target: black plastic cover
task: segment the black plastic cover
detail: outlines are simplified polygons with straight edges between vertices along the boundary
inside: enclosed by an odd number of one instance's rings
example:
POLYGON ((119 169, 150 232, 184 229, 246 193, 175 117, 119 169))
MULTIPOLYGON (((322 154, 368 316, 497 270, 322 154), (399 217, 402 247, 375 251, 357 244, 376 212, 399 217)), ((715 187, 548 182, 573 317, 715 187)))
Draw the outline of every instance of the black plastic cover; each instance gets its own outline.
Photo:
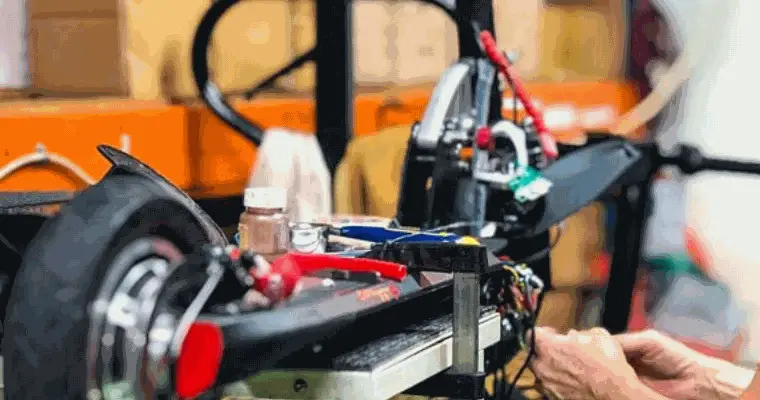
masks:
POLYGON ((0 192, 0 214, 9 213, 16 211, 20 208, 24 208, 35 207, 66 202, 70 201, 75 194, 71 192, 59 191, 46 192, 38 191, 26 191, 24 192, 0 192))
POLYGON ((484 246, 468 245, 449 243, 422 242, 420 243, 387 243, 374 245, 363 257, 399 263, 407 266, 411 272, 426 272, 424 271, 449 273, 458 272, 469 272, 481 274, 487 272, 494 263, 495 258, 484 246))
POLYGON ((207 233, 212 244, 223 246, 227 245, 228 241, 222 230, 198 204, 184 192, 146 164, 128 154, 110 146, 104 145, 97 146, 97 150, 112 164, 112 168, 107 174, 127 173, 139 175, 147 178, 159 185, 163 189, 191 211, 203 226, 207 233))
POLYGON ((615 140, 595 144, 576 151, 560 159, 542 172, 543 176, 552 182, 553 186, 545 199, 546 203, 545 210, 541 218, 530 231, 532 235, 547 231, 553 225, 558 223, 593 202, 611 187, 616 184, 619 178, 636 165, 641 158, 641 152, 628 142, 615 140))

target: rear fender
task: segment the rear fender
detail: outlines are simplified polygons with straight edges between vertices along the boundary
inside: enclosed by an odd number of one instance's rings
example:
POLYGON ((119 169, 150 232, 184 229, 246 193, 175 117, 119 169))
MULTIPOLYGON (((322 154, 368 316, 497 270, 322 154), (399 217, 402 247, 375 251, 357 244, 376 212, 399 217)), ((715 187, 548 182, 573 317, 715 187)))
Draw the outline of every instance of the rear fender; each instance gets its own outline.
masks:
POLYGON ((205 230, 212 244, 223 246, 227 245, 228 241, 222 230, 198 204, 183 191, 146 164, 126 153, 113 147, 105 145, 100 145, 97 150, 112 164, 112 168, 108 171, 107 175, 124 174, 130 174, 139 175, 146 178, 155 183, 190 210, 193 214, 200 222, 205 230))

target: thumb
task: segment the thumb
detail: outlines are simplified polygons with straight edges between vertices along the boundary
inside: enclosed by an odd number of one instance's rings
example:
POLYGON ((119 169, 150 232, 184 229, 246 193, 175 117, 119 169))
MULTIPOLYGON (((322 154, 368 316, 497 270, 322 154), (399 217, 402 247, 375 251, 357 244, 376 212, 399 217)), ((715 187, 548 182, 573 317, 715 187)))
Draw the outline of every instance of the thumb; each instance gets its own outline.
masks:
POLYGON ((543 327, 537 327, 530 331, 529 334, 528 340, 535 340, 536 348, 536 352, 539 353, 543 349, 551 345, 552 341, 559 336, 554 329, 543 327))
POLYGON ((614 338, 619 344, 623 350, 627 358, 636 358, 644 356, 651 353, 661 347, 661 342, 659 334, 653 331, 645 331, 641 332, 638 332, 615 335, 614 338))

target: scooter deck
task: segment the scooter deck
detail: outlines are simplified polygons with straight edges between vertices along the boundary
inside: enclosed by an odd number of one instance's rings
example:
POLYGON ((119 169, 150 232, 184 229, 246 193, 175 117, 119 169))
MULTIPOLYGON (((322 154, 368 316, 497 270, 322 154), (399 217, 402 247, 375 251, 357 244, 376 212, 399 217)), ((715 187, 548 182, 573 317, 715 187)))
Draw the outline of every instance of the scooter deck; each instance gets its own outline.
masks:
MULTIPOLYGON (((267 371, 256 376, 249 381, 254 395, 258 398, 280 399, 341 400, 386 400, 409 389, 452 366, 453 341, 452 336, 452 314, 405 327, 401 332, 383 337, 339 355, 332 360, 331 365, 320 368, 301 369, 296 366, 267 371)), ((479 346, 483 363, 482 351, 501 340, 501 318, 492 308, 481 312, 479 346)))

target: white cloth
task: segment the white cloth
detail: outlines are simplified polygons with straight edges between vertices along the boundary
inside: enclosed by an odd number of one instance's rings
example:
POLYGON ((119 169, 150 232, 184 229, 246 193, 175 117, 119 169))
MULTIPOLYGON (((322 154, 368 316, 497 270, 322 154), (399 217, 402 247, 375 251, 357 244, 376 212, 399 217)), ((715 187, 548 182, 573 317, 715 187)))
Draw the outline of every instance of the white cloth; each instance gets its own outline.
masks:
MULTIPOLYGON (((707 156, 760 161, 760 136, 754 124, 758 114, 754 97, 760 90, 760 80, 755 69, 758 64, 757 39, 760 35, 760 3, 756 0, 713 0, 719 2, 725 19, 712 17, 712 24, 695 24, 694 32, 710 25, 711 36, 698 38, 703 56, 692 71, 689 83, 689 94, 682 103, 683 123, 678 133, 678 141, 696 144, 707 156)), ((686 180, 686 220, 702 244, 716 278, 726 283, 748 316, 745 361, 760 362, 760 290, 756 287, 760 277, 760 243, 757 236, 760 217, 757 207, 760 202, 760 178, 726 173, 704 173, 686 180)))
MULTIPOLYGON (((652 0, 671 24, 675 34, 680 38, 690 67, 686 90, 672 102, 674 107, 667 109, 658 140, 666 149, 677 143, 696 144, 707 156, 760 161, 760 136, 753 127, 757 113, 753 96, 760 92, 760 80, 755 70, 759 60, 756 43, 760 30, 760 3, 756 0, 652 0)), ((697 235, 707 259, 707 267, 717 278, 728 286, 739 305, 747 315, 744 360, 751 363, 760 362, 760 294, 756 284, 760 279, 760 253, 756 230, 760 223, 760 214, 755 210, 760 201, 760 177, 721 173, 703 173, 684 179, 685 224, 697 235)), ((675 202, 676 196, 658 196, 658 202, 675 202)), ((649 247, 650 252, 666 250, 649 247)), ((649 244, 659 240, 650 236, 649 244)))
POLYGON ((315 135, 291 131, 284 129, 270 129, 265 132, 264 140, 258 149, 255 163, 249 183, 249 187, 282 187, 288 191, 288 206, 287 213, 292 221, 299 222, 309 222, 327 217, 331 214, 332 208, 331 178, 315 135))
POLYGON ((24 87, 28 84, 27 71, 26 42, 26 14, 25 10, 26 4, 26 0, 0 0, 0 89, 7 88, 15 89, 24 87))

